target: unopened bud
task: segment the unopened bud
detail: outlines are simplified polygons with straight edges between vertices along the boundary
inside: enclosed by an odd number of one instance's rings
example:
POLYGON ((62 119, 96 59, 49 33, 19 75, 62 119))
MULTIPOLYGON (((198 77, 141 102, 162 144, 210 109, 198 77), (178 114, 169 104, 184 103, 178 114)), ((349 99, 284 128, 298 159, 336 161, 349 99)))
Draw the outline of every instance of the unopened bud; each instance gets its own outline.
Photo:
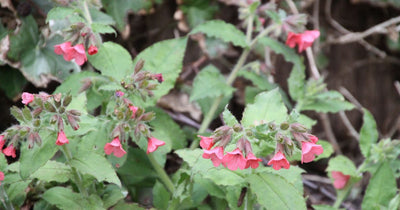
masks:
POLYGON ((124 118, 124 114, 123 113, 116 110, 117 111, 116 114, 118 120, 123 120, 124 118))
POLYGON ((50 112, 55 112, 56 110, 54 106, 49 102, 45 102, 44 105, 45 110, 49 111, 50 112))
POLYGON ((33 133, 34 140, 40 147, 42 143, 42 140, 38 133, 34 132, 36 133, 33 133))
POLYGON ((91 80, 88 78, 86 79, 85 80, 84 78, 83 83, 79 91, 80 92, 82 92, 90 88, 92 84, 91 80))
POLYGON ((243 128, 240 124, 236 124, 233 126, 233 130, 236 132, 240 132, 244 129, 243 128))
POLYGON ((135 82, 139 82, 145 79, 146 75, 146 73, 142 72, 141 72, 137 74, 135 80, 135 82))
POLYGON ((61 114, 65 112, 65 107, 60 107, 59 110, 60 115, 61 114))
POLYGON ((155 115, 156 114, 152 112, 148 112, 150 113, 147 113, 141 116, 140 119, 140 120, 145 121, 150 121, 154 119, 155 115))
POLYGON ((79 126, 75 117, 75 116, 68 114, 67 115, 67 119, 69 123, 74 130, 78 130, 79 128, 79 126))
POLYGON ((287 130, 289 128, 289 124, 286 122, 284 122, 280 124, 280 129, 283 130, 287 130))
POLYGON ((268 127, 271 131, 275 131, 276 129, 276 124, 274 122, 270 122, 268 125, 268 127))
POLYGON ((251 137, 253 136, 253 132, 249 129, 247 129, 246 132, 246 136, 251 137))
POLYGON ((58 118, 57 121, 58 129, 59 131, 63 131, 64 129, 64 123, 62 118, 58 116, 56 117, 58 118))
POLYGON ((75 116, 79 116, 82 114, 77 110, 69 110, 68 112, 73 115, 75 116))
POLYGON ((307 128, 299 123, 294 123, 290 125, 291 130, 295 132, 303 133, 307 132, 307 128))
POLYGON ((51 119, 50 120, 50 124, 55 124, 57 122, 58 118, 58 116, 57 115, 53 115, 51 119))
POLYGON ((285 143, 284 142, 284 135, 278 132, 275 136, 277 142, 281 144, 285 143))
POLYGON ((67 107, 70 103, 72 100, 72 95, 71 94, 67 94, 63 101, 63 103, 62 103, 64 107, 67 107))
POLYGON ((35 119, 33 123, 34 126, 36 127, 40 127, 41 123, 40 119, 35 119))
POLYGON ((137 73, 143 68, 144 64, 144 60, 140 59, 139 60, 136 64, 134 70, 135 73, 137 73))
POLYGON ((120 125, 118 126, 116 126, 111 133, 111 137, 114 138, 118 136, 120 136, 121 132, 120 125))
POLYGON ((28 127, 21 127, 23 128, 19 129, 18 135, 22 137, 22 138, 26 136, 30 130, 30 128, 28 127))
POLYGON ((34 118, 35 116, 35 118, 40 115, 41 111, 42 113, 42 108, 38 107, 40 108, 35 108, 37 109, 33 110, 32 114, 34 118))
POLYGON ((54 94, 53 97, 54 101, 57 102, 61 102, 61 100, 62 94, 60 93, 56 93, 58 94, 54 94))
POLYGON ((157 88, 157 84, 149 84, 146 89, 149 90, 155 90, 157 88))

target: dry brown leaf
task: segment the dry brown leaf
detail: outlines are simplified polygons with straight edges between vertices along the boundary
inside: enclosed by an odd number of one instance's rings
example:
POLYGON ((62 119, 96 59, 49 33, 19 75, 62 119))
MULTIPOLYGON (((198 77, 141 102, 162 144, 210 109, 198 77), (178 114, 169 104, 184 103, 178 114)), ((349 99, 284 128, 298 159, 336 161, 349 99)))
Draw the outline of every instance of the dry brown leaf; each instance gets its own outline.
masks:
POLYGON ((172 110, 175 112, 182 113, 188 113, 194 120, 199 121, 201 120, 201 115, 202 115, 201 111, 195 104, 190 102, 189 99, 189 95, 185 93, 181 92, 174 91, 166 95, 159 99, 158 104, 161 107, 172 110))

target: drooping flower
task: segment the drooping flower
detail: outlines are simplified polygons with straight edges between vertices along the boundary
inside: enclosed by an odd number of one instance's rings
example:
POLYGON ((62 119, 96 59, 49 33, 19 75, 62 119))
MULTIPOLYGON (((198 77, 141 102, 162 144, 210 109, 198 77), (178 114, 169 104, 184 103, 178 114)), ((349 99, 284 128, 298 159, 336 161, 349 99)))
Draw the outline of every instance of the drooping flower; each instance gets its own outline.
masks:
POLYGON ((313 30, 309 31, 305 31, 302 33, 298 34, 291 32, 288 33, 288 36, 286 41, 286 45, 287 45, 292 48, 294 48, 297 44, 298 46, 298 52, 300 53, 306 49, 307 48, 311 46, 315 39, 316 39, 319 37, 320 33, 318 30, 313 30))
POLYGON ((307 142, 303 141, 302 144, 302 150, 301 163, 307 163, 312 161, 315 159, 315 155, 319 155, 323 153, 323 149, 321 145, 313 144, 315 143, 307 142))
POLYGON ((34 95, 30 93, 24 92, 22 94, 22 103, 26 105, 27 105, 33 101, 34 99, 34 95))
POLYGON ((83 65, 87 60, 87 58, 85 50, 83 44, 78 44, 73 47, 74 50, 72 55, 75 60, 75 62, 79 65, 83 65))
POLYGON ((246 160, 243 155, 241 150, 238 148, 237 148, 231 152, 229 152, 223 157, 222 162, 224 166, 231 170, 237 170, 238 168, 242 170, 245 169, 246 165, 246 160))
POLYGON ((116 91, 115 95, 118 97, 120 97, 124 96, 125 93, 121 91, 116 91))
POLYGON ((0 172, 0 184, 1 186, 1 181, 3 181, 5 177, 3 172, 1 170, 0 172))
POLYGON ((155 74, 153 75, 156 80, 158 80, 159 83, 162 83, 164 81, 163 77, 161 73, 157 74, 155 74))
POLYGON ((97 53, 98 52, 98 48, 96 46, 92 45, 88 48, 88 53, 89 55, 93 55, 97 53))
POLYGON ((222 162, 224 155, 223 149, 224 150, 222 146, 218 146, 210 150, 203 150, 204 153, 203 153, 202 157, 205 159, 211 159, 212 162, 215 167, 218 167, 222 162))
POLYGON ((62 146, 60 145, 68 144, 69 142, 69 141, 66 136, 63 130, 59 131, 58 134, 56 144, 57 145, 62 146))
POLYGON ((120 158, 126 154, 126 152, 122 147, 119 137, 118 136, 114 138, 111 143, 106 143, 106 145, 104 147, 104 152, 108 155, 110 155, 112 152, 116 157, 120 158))
POLYGON ((147 154, 151 152, 152 152, 156 151, 158 147, 165 145, 165 142, 157 139, 153 137, 149 137, 148 140, 147 154))
POLYGON ((350 179, 350 175, 344 175, 342 172, 338 171, 332 171, 331 173, 332 177, 334 180, 333 186, 337 189, 343 189, 346 185, 349 179, 350 179))
POLYGON ((200 137, 201 138, 200 143, 201 148, 206 150, 210 150, 214 145, 213 138, 209 137, 206 137, 198 135, 198 137, 200 137))
POLYGON ((131 118, 135 118, 135 115, 138 109, 139 108, 132 105, 129 105, 129 109, 132 111, 132 115, 131 118))
POLYGON ((5 140, 3 135, 0 135, 0 152, 2 150, 4 145, 5 145, 6 140, 5 140))
POLYGON ((4 149, 3 150, 4 155, 6 156, 10 156, 14 158, 16 157, 16 151, 13 145, 14 144, 10 144, 9 146, 4 149))
POLYGON ((71 42, 67 42, 57 45, 54 46, 54 52, 58 55, 63 55, 65 61, 71 61, 73 58, 73 54, 74 50, 72 46, 71 48, 71 42))
POLYGON ((315 144, 317 143, 319 139, 317 139, 319 138, 313 135, 310 135, 308 136, 310 141, 315 144))
POLYGON ((280 170, 282 167, 286 169, 289 169, 290 165, 285 156, 281 151, 278 151, 274 156, 268 163, 268 165, 272 165, 273 169, 278 170, 280 170))
POLYGON ((259 162, 263 161, 261 159, 256 157, 253 153, 248 153, 246 157, 246 167, 244 168, 248 168, 250 167, 254 169, 258 167, 259 167, 259 162))

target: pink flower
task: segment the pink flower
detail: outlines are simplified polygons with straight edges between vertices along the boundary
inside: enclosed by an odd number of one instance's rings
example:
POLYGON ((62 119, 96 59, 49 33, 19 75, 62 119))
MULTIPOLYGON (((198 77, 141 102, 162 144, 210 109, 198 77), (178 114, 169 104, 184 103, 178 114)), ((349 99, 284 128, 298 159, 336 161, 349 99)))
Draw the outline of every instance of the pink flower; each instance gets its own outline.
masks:
POLYGON ((302 144, 302 152, 301 163, 307 163, 312 161, 315 159, 315 155, 319 155, 323 153, 323 149, 321 145, 313 144, 315 143, 307 142, 303 141, 302 144))
POLYGON ((243 155, 241 150, 238 148, 231 152, 229 152, 223 157, 222 162, 224 166, 231 170, 237 170, 238 168, 242 170, 245 169, 246 165, 246 160, 243 155))
POLYGON ((213 138, 201 136, 199 135, 197 136, 201 138, 200 143, 201 148, 206 150, 210 150, 214 145, 213 138))
POLYGON ((92 45, 88 48, 88 53, 89 55, 93 55, 97 53, 98 52, 98 48, 96 46, 92 45))
POLYGON ((0 135, 0 152, 5 144, 6 140, 5 140, 3 135, 0 135))
POLYGON ((63 55, 64 59, 67 61, 71 61, 73 59, 73 55, 72 55, 74 50, 72 46, 71 48, 71 42, 67 42, 57 45, 54 46, 54 52, 58 55, 63 55))
POLYGON ((106 145, 104 147, 104 152, 108 155, 110 155, 112 152, 116 157, 120 158, 126 154, 126 152, 122 147, 119 137, 117 135, 117 137, 113 139, 111 143, 106 143, 106 145))
POLYGON ((62 146, 60 145, 68 144, 69 142, 69 141, 66 136, 63 130, 59 131, 58 134, 56 144, 57 145, 62 146))
POLYGON ((165 142, 164 142, 153 137, 149 138, 148 137, 148 141, 147 154, 151 152, 152 152, 156 151, 159 146, 165 145, 165 142))
POLYGON ((5 177, 3 172, 0 171, 0 184, 1 186, 1 181, 3 181, 5 177))
POLYGON ((259 166, 259 162, 263 161, 259 158, 255 157, 253 153, 248 153, 246 157, 246 167, 244 168, 248 168, 250 167, 255 169, 256 168, 259 166))
POLYGON ((319 37, 320 33, 318 30, 314 30, 310 31, 305 31, 302 33, 298 34, 292 33, 294 32, 289 32, 288 35, 286 42, 286 46, 287 45, 292 48, 294 48, 297 44, 298 46, 298 51, 299 53, 303 51, 307 48, 311 46, 315 39, 319 37))
POLYGON ((33 101, 34 99, 34 95, 30 93, 24 92, 22 94, 22 103, 26 105, 27 105, 33 101))
POLYGON ((163 77, 161 73, 157 74, 155 74, 153 75, 154 79, 158 80, 159 83, 162 83, 164 81, 163 77))
POLYGON ((74 51, 73 51, 72 55, 75 60, 75 62, 79 65, 83 65, 87 60, 86 54, 83 44, 78 44, 73 47, 74 51))
POLYGON ((223 147, 219 146, 216 147, 210 150, 203 150, 204 153, 203 153, 202 157, 205 159, 211 159, 212 162, 215 167, 218 167, 222 162, 223 157, 224 157, 223 147))
POLYGON ((290 165, 285 156, 281 151, 278 151, 274 156, 268 163, 268 165, 273 165, 273 169, 278 170, 280 170, 282 167, 286 169, 289 169, 290 165))
POLYGON ((135 118, 135 115, 138 109, 139 108, 132 105, 129 105, 129 109, 132 111, 132 115, 131 118, 135 118))
POLYGON ((342 172, 338 171, 332 171, 331 173, 332 177, 334 180, 333 186, 337 189, 343 189, 346 185, 349 179, 350 179, 350 175, 344 175, 342 172))
POLYGON ((316 143, 317 143, 319 139, 317 139, 319 138, 313 135, 310 135, 308 136, 310 141, 315 144, 316 143))
POLYGON ((115 95, 118 97, 120 97, 124 96, 124 92, 120 91, 116 91, 115 95))
POLYGON ((16 151, 13 145, 14 144, 10 144, 8 147, 3 150, 4 155, 7 156, 12 156, 14 159, 16 156, 16 151))

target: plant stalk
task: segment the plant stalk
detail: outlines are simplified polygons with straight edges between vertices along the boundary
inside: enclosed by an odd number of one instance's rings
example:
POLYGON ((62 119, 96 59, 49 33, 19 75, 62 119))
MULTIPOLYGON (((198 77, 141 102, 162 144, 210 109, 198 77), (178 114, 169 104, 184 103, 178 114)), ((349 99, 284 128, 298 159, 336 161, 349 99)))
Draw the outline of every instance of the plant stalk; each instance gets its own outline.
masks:
POLYGON ((172 194, 174 193, 174 185, 169 177, 165 171, 158 163, 155 159, 152 153, 148 153, 150 154, 147 154, 148 158, 149 158, 150 162, 158 175, 160 179, 169 192, 172 194))
POLYGON ((88 193, 84 187, 83 186, 83 180, 81 175, 76 169, 76 168, 71 165, 72 157, 72 155, 68 147, 65 144, 61 146, 61 149, 65 156, 68 164, 71 168, 75 181, 76 184, 80 192, 84 197, 88 197, 88 193))
POLYGON ((8 196, 4 188, 3 189, 3 185, 0 185, 0 200, 5 208, 5 209, 10 210, 14 210, 14 207, 8 198, 8 196))
POLYGON ((91 25, 93 21, 92 20, 88 7, 87 2, 87 0, 83 0, 83 3, 84 15, 89 24, 90 25, 91 25))

